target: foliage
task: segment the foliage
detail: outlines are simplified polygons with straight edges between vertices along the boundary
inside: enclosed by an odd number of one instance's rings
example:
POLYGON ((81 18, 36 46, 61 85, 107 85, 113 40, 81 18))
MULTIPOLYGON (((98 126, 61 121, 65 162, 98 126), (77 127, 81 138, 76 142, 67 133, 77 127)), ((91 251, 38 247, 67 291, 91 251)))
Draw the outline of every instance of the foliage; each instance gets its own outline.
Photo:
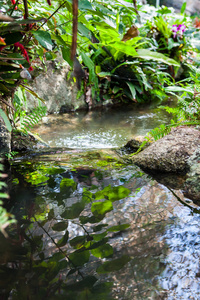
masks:
MULTIPOLYGON (((193 48, 189 42, 188 36, 191 32, 192 25, 191 19, 185 16, 182 8, 182 15, 177 15, 171 10, 164 7, 156 9, 151 7, 137 5, 137 10, 133 3, 120 1, 102 2, 90 1, 79 2, 78 21, 77 59, 84 64, 85 81, 88 87, 82 85, 82 90, 86 95, 88 103, 91 97, 98 99, 112 98, 116 101, 128 99, 141 102, 156 98, 163 100, 166 96, 165 86, 170 85, 181 60, 182 64, 187 57, 187 52, 193 48), (173 31, 175 25, 180 30, 173 31), (187 26, 187 30, 182 30, 183 26, 187 26)), ((3 76, 0 88, 3 95, 11 93, 21 77, 23 77, 27 68, 32 69, 30 57, 33 59, 38 57, 43 61, 55 59, 58 51, 62 53, 63 58, 73 67, 73 62, 70 57, 72 34, 72 5, 69 0, 62 3, 56 2, 49 6, 47 2, 39 1, 39 3, 32 2, 26 7, 19 3, 15 11, 7 3, 3 6, 5 14, 12 15, 14 20, 2 23, 0 34, 2 38, 1 62, 3 76), (28 14, 23 22, 21 18, 28 9, 28 14), (14 54, 10 55, 10 50, 14 50, 14 54)), ((80 79, 75 69, 74 63, 74 75, 78 83, 80 79)), ((192 32, 196 32, 194 26, 192 32)))

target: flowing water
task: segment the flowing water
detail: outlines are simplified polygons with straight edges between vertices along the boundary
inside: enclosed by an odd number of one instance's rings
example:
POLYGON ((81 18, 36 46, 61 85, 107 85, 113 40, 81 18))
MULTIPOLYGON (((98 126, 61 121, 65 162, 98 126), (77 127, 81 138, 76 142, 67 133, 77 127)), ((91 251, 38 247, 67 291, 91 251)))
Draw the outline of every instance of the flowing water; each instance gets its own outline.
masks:
MULTIPOLYGON (((144 135, 151 130, 162 123, 168 123, 169 116, 155 108, 150 110, 146 107, 141 108, 127 108, 112 109, 105 111, 93 111, 88 113, 82 112, 77 112, 73 114, 55 115, 51 115, 44 119, 42 126, 40 126, 39 132, 42 139, 48 143, 52 147, 65 147, 79 149, 95 149, 114 148, 123 146, 128 141, 135 136, 144 135)), ((38 128, 36 128, 36 133, 38 128)))
POLYGON ((1 299, 88 299, 92 300, 119 299, 123 300, 144 299, 184 299, 200 299, 200 220, 199 209, 178 190, 173 190, 161 184, 135 166, 125 163, 113 148, 122 146, 135 135, 142 135, 165 120, 168 121, 167 117, 159 115, 156 111, 142 109, 137 112, 128 110, 102 112, 78 113, 73 115, 49 116, 37 130, 45 141, 55 148, 30 156, 20 156, 13 161, 11 169, 10 198, 7 202, 7 208, 18 218, 18 224, 9 229, 9 240, 1 234, 0 277, 1 299))

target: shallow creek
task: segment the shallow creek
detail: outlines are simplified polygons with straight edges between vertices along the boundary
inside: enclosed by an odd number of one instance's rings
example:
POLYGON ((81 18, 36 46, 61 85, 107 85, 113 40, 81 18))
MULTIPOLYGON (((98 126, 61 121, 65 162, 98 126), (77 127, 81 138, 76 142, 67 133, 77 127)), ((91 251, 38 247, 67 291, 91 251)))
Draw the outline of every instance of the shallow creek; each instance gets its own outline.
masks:
POLYGON ((11 169, 10 196, 7 208, 18 218, 18 225, 14 225, 9 233, 10 238, 6 239, 1 235, 0 263, 0 293, 1 299, 86 299, 94 300, 115 299, 127 300, 145 299, 200 299, 200 217, 198 208, 178 190, 171 190, 158 182, 135 166, 125 163, 114 149, 122 146, 135 135, 143 135, 163 121, 168 122, 167 116, 160 115, 154 110, 146 111, 142 109, 136 112, 129 110, 97 112, 58 116, 49 116, 39 128, 35 129, 40 135, 54 149, 45 149, 40 153, 20 156, 13 161, 11 169))

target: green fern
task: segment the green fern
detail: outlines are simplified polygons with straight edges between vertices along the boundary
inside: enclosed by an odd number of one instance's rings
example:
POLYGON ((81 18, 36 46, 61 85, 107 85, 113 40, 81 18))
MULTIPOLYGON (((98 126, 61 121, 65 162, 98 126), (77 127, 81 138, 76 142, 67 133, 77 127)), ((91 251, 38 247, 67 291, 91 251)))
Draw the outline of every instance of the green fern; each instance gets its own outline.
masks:
POLYGON ((31 113, 27 114, 24 116, 22 121, 21 122, 21 130, 23 130, 26 134, 27 132, 27 131, 31 129, 43 119, 41 118, 45 116, 47 112, 47 108, 45 106, 41 106, 41 107, 34 108, 31 113))
POLYGON ((161 124, 160 127, 158 127, 153 129, 148 133, 155 141, 163 137, 168 134, 171 130, 171 127, 163 124, 161 124))
POLYGON ((145 139, 140 146, 138 150, 130 155, 131 156, 138 154, 144 147, 148 142, 152 142, 152 139, 156 140, 155 141, 163 137, 171 132, 171 130, 173 127, 184 126, 200 125, 200 120, 195 120, 183 121, 175 122, 172 120, 171 119, 171 124, 167 125, 161 124, 160 127, 155 128, 148 132, 146 136, 143 138, 145 139))

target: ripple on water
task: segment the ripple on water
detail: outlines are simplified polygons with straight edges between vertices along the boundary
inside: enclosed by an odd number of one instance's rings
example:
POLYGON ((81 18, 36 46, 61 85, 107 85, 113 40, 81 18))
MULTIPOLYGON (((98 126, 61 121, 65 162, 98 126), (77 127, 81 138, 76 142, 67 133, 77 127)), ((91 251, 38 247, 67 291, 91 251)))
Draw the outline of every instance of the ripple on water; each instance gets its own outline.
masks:
POLYGON ((185 300, 190 299, 200 299, 200 280, 199 276, 200 266, 199 262, 200 254, 200 218, 199 214, 194 214, 187 208, 182 208, 181 210, 177 210, 176 213, 178 218, 175 224, 171 224, 166 231, 163 238, 168 246, 169 250, 165 260, 166 267, 159 281, 161 286, 168 291, 168 298, 166 298, 170 300, 175 299, 181 299, 185 300))
POLYGON ((114 148, 119 146, 119 143, 123 145, 123 143, 125 143, 123 136, 120 132, 121 131, 116 132, 112 130, 109 130, 105 132, 101 130, 98 130, 98 132, 93 131, 87 132, 83 130, 79 132, 72 135, 72 134, 61 136, 55 140, 54 139, 50 140, 49 141, 49 145, 55 147, 63 147, 83 149, 99 149, 114 148))

